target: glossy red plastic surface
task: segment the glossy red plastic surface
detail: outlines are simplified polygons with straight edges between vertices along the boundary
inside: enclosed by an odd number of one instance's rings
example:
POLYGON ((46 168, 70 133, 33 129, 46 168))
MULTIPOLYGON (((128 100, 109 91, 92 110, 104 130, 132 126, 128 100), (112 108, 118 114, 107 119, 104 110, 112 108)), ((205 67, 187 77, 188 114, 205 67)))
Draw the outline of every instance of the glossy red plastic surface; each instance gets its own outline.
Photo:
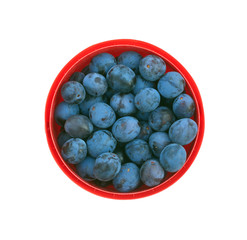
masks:
POLYGON ((119 39, 99 43, 85 49, 68 62, 58 75, 53 83, 47 98, 45 113, 45 127, 49 148, 56 162, 66 175, 74 182, 84 189, 90 192, 100 196, 115 199, 133 199, 145 197, 160 192, 173 184, 186 172, 193 162, 200 148, 203 139, 204 131, 204 113, 202 101, 199 91, 193 79, 184 67, 174 58, 163 50, 151 44, 142 41, 127 39, 119 39), (175 173, 168 173, 162 183, 156 187, 150 188, 143 185, 133 192, 129 193, 119 193, 114 190, 113 186, 101 187, 98 186, 93 183, 87 182, 80 178, 76 173, 74 166, 66 163, 62 158, 60 154, 60 149, 56 140, 60 130, 60 127, 54 122, 54 110, 58 103, 62 101, 60 90, 62 84, 69 80, 70 76, 76 71, 80 71, 89 64, 92 58, 98 54, 103 52, 107 52, 115 56, 119 56, 122 52, 131 50, 136 51, 143 56, 154 54, 159 56, 164 59, 167 65, 167 71, 178 71, 184 78, 186 82, 185 92, 189 94, 194 99, 196 106, 196 111, 193 118, 198 123, 198 132, 197 136, 193 142, 185 146, 188 156, 185 164, 182 169, 175 173))

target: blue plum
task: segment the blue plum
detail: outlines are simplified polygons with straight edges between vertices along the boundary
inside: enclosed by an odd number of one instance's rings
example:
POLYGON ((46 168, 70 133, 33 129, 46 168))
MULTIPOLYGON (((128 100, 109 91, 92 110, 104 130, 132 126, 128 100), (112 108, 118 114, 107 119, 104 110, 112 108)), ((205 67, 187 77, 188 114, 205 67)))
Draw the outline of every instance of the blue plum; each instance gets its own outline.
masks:
POLYGON ((108 99, 109 102, 110 100, 113 95, 118 93, 119 92, 112 89, 113 88, 108 87, 108 89, 104 96, 108 99))
POLYGON ((174 98, 167 98, 161 97, 162 100, 161 101, 163 105, 168 107, 168 108, 172 109, 172 105, 173 105, 174 98))
POLYGON ((155 55, 149 55, 141 59, 139 66, 139 71, 142 77, 147 80, 151 81, 155 81, 157 80, 165 73, 166 69, 166 65, 163 59, 155 55))
POLYGON ((164 178, 165 177, 165 173, 162 167, 159 162, 155 159, 150 159, 143 164, 140 169, 140 176, 141 180, 146 186, 151 187, 159 185, 164 178))
POLYGON ((111 126, 115 121, 116 119, 116 115, 112 108, 107 104, 105 103, 99 102, 92 105, 89 111, 89 116, 92 122, 96 127, 103 128, 107 128, 111 126))
POLYGON ((118 141, 117 147, 124 149, 124 148, 127 143, 125 142, 120 142, 118 141))
POLYGON ((118 142, 128 142, 132 140, 138 136, 141 130, 139 121, 135 118, 130 116, 126 116, 117 120, 114 124, 112 128, 112 132, 114 136, 118 142))
POLYGON ((63 126, 66 120, 70 117, 74 115, 80 114, 79 113, 79 106, 76 104, 70 104, 63 101, 56 106, 54 114, 55 121, 61 126, 63 126))
POLYGON ((95 158, 101 154, 107 152, 113 152, 116 147, 117 143, 116 139, 115 139, 110 131, 106 130, 100 130, 95 132, 87 139, 87 141, 88 153, 93 157, 95 158))
POLYGON ((70 139, 64 143, 61 149, 61 154, 63 159, 67 162, 71 164, 77 164, 84 160, 86 158, 87 152, 87 148, 86 144, 82 139, 78 138, 72 138, 70 139))
POLYGON ((141 139, 147 141, 148 141, 149 138, 152 133, 152 129, 151 128, 148 124, 147 122, 143 121, 140 122, 141 126, 141 130, 139 134, 136 138, 137 139, 141 139))
POLYGON ((83 161, 76 165, 76 169, 79 176, 85 180, 87 181, 91 181, 95 179, 95 177, 93 173, 93 169, 95 164, 95 159, 89 156, 87 156, 83 161))
POLYGON ((165 171, 171 172, 175 172, 181 169, 183 166, 186 160, 186 153, 185 149, 180 145, 175 143, 171 143, 173 144, 170 144, 163 149, 160 155, 160 162, 165 171))
POLYGON ((120 171, 121 165, 120 161, 117 155, 113 153, 103 153, 97 157, 95 163, 93 172, 95 177, 99 180, 102 181, 109 181, 113 179, 118 173, 120 171))
POLYGON ((135 95, 141 90, 145 88, 153 88, 155 87, 155 83, 150 81, 148 81, 144 79, 139 75, 136 75, 136 82, 135 86, 133 90, 133 92, 135 95))
POLYGON ((113 180, 113 185, 117 191, 122 192, 130 192, 136 189, 140 184, 141 183, 140 178, 139 168, 133 163, 126 163, 122 165, 120 171, 117 175, 113 180))
POLYGON ((148 121, 150 113, 151 112, 142 112, 138 110, 137 111, 135 115, 136 118, 140 121, 148 121))
POLYGON ((107 82, 104 76, 98 73, 90 73, 86 75, 83 81, 83 85, 86 90, 87 93, 93 96, 101 96, 106 93, 108 86, 107 82))
POLYGON ((146 141, 139 139, 134 139, 134 140, 128 143, 125 147, 125 152, 131 161, 138 165, 140 165, 145 161, 151 158, 152 158, 152 154, 148 144, 146 141))
POLYGON ((112 184, 112 180, 108 181, 101 181, 97 179, 95 181, 94 179, 94 184, 95 184, 101 188, 105 188, 112 184))
POLYGON ((88 137, 93 131, 93 125, 89 119, 89 118, 83 115, 77 114, 79 115, 75 115, 67 119, 64 126, 65 131, 71 136, 75 138, 79 138, 84 139, 88 137))
POLYGON ((57 138, 57 142, 60 148, 61 148, 66 141, 72 138, 70 135, 63 130, 63 131, 60 132, 57 138))
POLYGON ((186 145, 192 142, 195 138, 197 134, 198 128, 198 127, 195 121, 189 118, 183 118, 174 122, 171 126, 169 130, 169 136, 172 142, 177 143, 181 145, 186 145))
POLYGON ((74 81, 78 82, 82 84, 83 80, 85 76, 85 74, 81 72, 75 72, 71 75, 70 80, 70 81, 74 81))
POLYGON ((116 149, 114 151, 115 155, 116 153, 119 158, 121 163, 122 164, 123 164, 129 161, 129 160, 126 154, 125 155, 124 147, 120 147, 119 144, 116 149))
POLYGON ((98 102, 104 102, 104 100, 102 96, 95 97, 88 94, 83 102, 79 104, 80 112, 80 113, 84 115, 89 116, 89 110, 92 105, 98 102))
POLYGON ((116 65, 116 59, 111 54, 107 53, 103 53, 96 55, 91 61, 89 65, 89 71, 92 73, 97 73, 101 74, 105 76, 109 70, 109 69, 115 65, 116 65))
POLYGON ((136 112, 136 108, 134 102, 134 95, 130 93, 118 93, 114 95, 113 95, 110 101, 110 104, 114 111, 120 116, 132 115, 133 114, 136 112))
POLYGON ((156 131, 164 131, 168 130, 171 125, 175 120, 175 116, 174 115, 170 109, 164 106, 160 107, 159 107, 152 112, 151 113, 149 116, 149 120, 148 122, 152 129, 156 131))
POLYGON ((167 145, 171 143, 171 141, 168 134, 165 132, 155 132, 150 136, 149 141, 149 145, 153 153, 156 157, 159 157, 161 152, 167 145))
POLYGON ((82 102, 85 98, 86 97, 86 93, 84 88, 82 84, 78 82, 74 81, 70 81, 63 84, 63 85, 61 89, 61 94, 65 102, 73 104, 78 104, 82 102))
POLYGON ((161 95, 166 98, 174 98, 176 97, 184 91, 185 84, 185 80, 184 79, 181 75, 180 73, 174 71, 166 73, 158 82, 157 88, 161 95))
POLYGON ((134 51, 126 51, 119 55, 118 59, 117 57, 118 64, 121 64, 126 66, 130 68, 136 73, 140 72, 139 71, 139 65, 140 61, 142 58, 142 56, 138 53, 134 51))
POLYGON ((174 100, 173 105, 173 111, 177 118, 188 118, 192 117, 195 111, 195 103, 193 99, 187 94, 181 94, 174 100))
POLYGON ((87 65, 87 66, 83 68, 81 72, 85 75, 86 75, 90 72, 89 67, 89 65, 87 65))
POLYGON ((119 64, 112 67, 108 72, 106 76, 107 81, 109 86, 114 90, 120 92, 127 93, 133 90, 134 87, 136 82, 136 79, 134 71, 128 67, 124 65, 119 64))
POLYGON ((158 92, 158 91, 153 88, 145 88, 141 90, 140 90, 135 97, 135 104, 136 108, 142 112, 150 112, 154 110, 159 106, 160 102, 160 96, 158 92))

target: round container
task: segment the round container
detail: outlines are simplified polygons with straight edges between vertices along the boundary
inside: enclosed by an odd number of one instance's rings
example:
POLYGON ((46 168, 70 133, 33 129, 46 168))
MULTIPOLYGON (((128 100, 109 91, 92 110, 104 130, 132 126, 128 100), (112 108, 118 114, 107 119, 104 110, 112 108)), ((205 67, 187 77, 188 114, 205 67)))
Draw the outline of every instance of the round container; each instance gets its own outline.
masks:
POLYGON ((45 113, 45 129, 50 150, 54 158, 58 165, 62 170, 71 180, 84 189, 90 192, 100 196, 115 199, 133 199, 145 197, 159 192, 167 188, 177 181, 186 172, 193 162, 200 148, 203 139, 204 129, 204 113, 202 101, 199 91, 193 79, 184 67, 175 59, 165 51, 151 44, 141 41, 129 39, 120 39, 118 40, 112 40, 99 43, 85 49, 69 61, 60 72, 53 83, 47 98, 45 113), (135 51, 139 53, 143 56, 154 54, 159 56, 166 62, 167 68, 166 72, 173 71, 178 71, 184 78, 186 82, 185 92, 191 96, 194 100, 196 105, 196 110, 194 116, 192 117, 196 122, 198 126, 198 132, 196 137, 193 142, 185 146, 187 153, 187 160, 183 167, 177 173, 167 173, 166 176, 160 185, 150 188, 144 185, 140 187, 133 192, 127 193, 120 193, 115 190, 112 185, 104 187, 101 187, 92 182, 87 182, 78 176, 73 165, 66 163, 61 156, 59 147, 56 140, 60 130, 60 126, 54 121, 54 112, 55 108, 62 100, 60 92, 61 87, 70 77, 75 71, 80 71, 89 65, 92 58, 97 55, 104 52, 110 53, 116 57, 125 51, 135 51))

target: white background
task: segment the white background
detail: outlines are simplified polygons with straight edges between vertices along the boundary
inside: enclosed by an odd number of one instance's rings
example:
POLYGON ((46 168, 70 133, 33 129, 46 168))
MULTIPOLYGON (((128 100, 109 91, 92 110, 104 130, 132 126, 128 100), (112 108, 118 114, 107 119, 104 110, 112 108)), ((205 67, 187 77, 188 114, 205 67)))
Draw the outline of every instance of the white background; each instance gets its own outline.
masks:
POLYGON ((115 1, 111 0, 97 1, 61 1, 41 1, 1 1, 0 8, 1 40, 0 49, 1 72, 0 99, 0 125, 1 153, 0 182, 1 186, 0 209, 0 240, 31 239, 120 239, 246 239, 247 211, 247 149, 246 68, 247 44, 246 25, 247 19, 245 1, 222 1, 218 0, 210 1, 159 1, 135 0, 115 1), (190 73, 198 85, 204 103, 206 123, 204 140, 197 158, 186 174, 170 188, 158 194, 143 199, 128 201, 120 201, 102 198, 85 191, 69 180, 56 164, 48 148, 44 128, 44 111, 46 98, 50 87, 57 74, 68 61, 78 53, 90 45, 103 41, 117 38, 129 38, 141 40, 151 43, 165 50, 177 59, 190 73))

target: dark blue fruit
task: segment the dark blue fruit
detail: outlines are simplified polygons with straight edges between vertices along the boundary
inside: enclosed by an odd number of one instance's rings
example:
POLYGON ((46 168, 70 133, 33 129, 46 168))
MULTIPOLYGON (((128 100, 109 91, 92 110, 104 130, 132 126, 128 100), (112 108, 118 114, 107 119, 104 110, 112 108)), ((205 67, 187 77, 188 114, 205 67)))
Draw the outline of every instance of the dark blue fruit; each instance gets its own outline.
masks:
POLYGON ((151 159, 147 161, 141 166, 140 173, 140 177, 142 182, 147 186, 151 187, 159 185, 163 179, 165 175, 165 173, 162 167, 158 161, 154 159, 151 159))
POLYGON ((55 121, 61 126, 63 126, 66 120, 70 117, 74 115, 75 115, 79 114, 79 108, 77 104, 71 104, 64 102, 62 102, 58 104, 55 110, 54 115, 55 121))
POLYGON ((173 105, 173 111, 177 118, 188 118, 192 117, 195 111, 195 105, 194 101, 189 95, 185 94, 181 94, 174 100, 173 105))
POLYGON ((141 90, 145 88, 153 88, 155 87, 155 83, 150 81, 148 81, 144 79, 139 75, 137 75, 136 78, 136 82, 135 86, 133 90, 133 92, 135 95, 141 90))
POLYGON ((84 139, 86 138, 92 133, 93 129, 93 125, 90 120, 86 116, 78 114, 79 115, 75 115, 67 119, 64 126, 65 131, 71 136, 75 138, 79 138, 84 139))
POLYGON ((161 99, 162 103, 162 105, 166 106, 171 109, 172 109, 172 105, 173 105, 174 98, 167 98, 161 97, 162 101, 161 99))
POLYGON ((129 160, 126 154, 125 155, 124 147, 120 147, 119 144, 116 149, 114 151, 115 155, 116 153, 119 158, 121 163, 122 164, 123 164, 129 161, 129 160))
POLYGON ((61 148, 66 141, 72 138, 70 135, 63 130, 63 131, 60 132, 57 138, 57 142, 60 148, 61 148))
POLYGON ((104 96, 105 97, 108 99, 109 102, 110 100, 113 95, 118 93, 119 92, 112 89, 113 88, 108 87, 108 89, 104 96))
POLYGON ((146 141, 139 139, 135 139, 127 144, 125 147, 125 152, 131 161, 139 165, 140 165, 145 161, 151 158, 152 156, 152 154, 148 144, 146 141))
POLYGON ((153 153, 156 157, 159 157, 161 152, 167 145, 171 143, 171 141, 167 133, 165 132, 156 132, 152 134, 149 139, 149 145, 153 153))
POLYGON ((107 128, 109 127, 115 122, 116 118, 115 112, 113 110, 109 105, 105 103, 100 102, 92 105, 89 111, 89 116, 92 122, 96 127, 103 128, 107 128))
POLYGON ((90 73, 86 75, 83 81, 83 85, 86 90, 87 93, 93 96, 101 96, 106 93, 108 86, 107 82, 104 76, 98 73, 90 73))
POLYGON ((102 53, 100 54, 99 54, 92 59, 89 65, 89 69, 91 73, 97 73, 101 74, 105 76, 109 70, 112 66, 116 65, 116 59, 111 54, 107 53, 102 53))
POLYGON ((147 122, 143 121, 140 122, 141 126, 141 130, 139 134, 136 138, 137 139, 141 139, 145 141, 148 141, 149 138, 152 133, 152 129, 151 128, 148 124, 147 122))
POLYGON ((87 154, 87 148, 86 144, 82 139, 78 138, 72 138, 70 139, 64 143, 61 149, 61 154, 63 159, 67 162, 71 164, 77 164, 84 160, 87 154))
POLYGON ((135 104, 136 108, 142 112, 150 112, 157 108, 159 106, 160 102, 160 96, 158 92, 158 91, 153 88, 145 88, 141 90, 140 90, 135 97, 135 104))
POLYGON ((186 152, 184 148, 180 145, 175 143, 171 143, 173 144, 170 144, 163 149, 160 155, 160 162, 162 166, 166 171, 171 172, 175 172, 181 169, 184 164, 186 160, 186 152))
POLYGON ((130 116, 126 116, 119 119, 115 122, 112 128, 112 132, 117 141, 122 142, 128 142, 132 140, 138 136, 141 130, 139 121, 135 118, 130 116))
POLYGON ((113 153, 102 153, 104 154, 99 155, 96 159, 94 167, 94 175, 98 180, 103 181, 109 181, 113 179, 118 173, 120 171, 121 165, 120 161, 117 155, 113 153))
POLYGON ((87 156, 83 161, 76 165, 76 169, 79 176, 85 180, 87 181, 91 181, 95 179, 95 177, 93 173, 93 169, 95 164, 95 159, 89 156, 87 156))
POLYGON ((116 139, 115 139, 110 131, 106 130, 100 130, 95 132, 87 139, 87 141, 88 153, 93 157, 95 158, 101 154, 107 152, 113 152, 116 147, 117 143, 116 139))
POLYGON ((133 114, 136 112, 136 108, 134 102, 134 95, 130 93, 125 93, 127 94, 122 93, 118 93, 114 95, 113 95, 110 101, 110 104, 114 111, 120 116, 132 115, 133 114))
POLYGON ((184 118, 174 122, 171 126, 169 130, 169 136, 172 142, 177 143, 181 145, 186 145, 193 141, 197 134, 198 129, 197 125, 195 121, 189 118, 184 118))
POLYGON ((118 142, 117 147, 121 148, 125 149, 124 148, 127 143, 125 142, 118 142))
POLYGON ((112 180, 108 181, 101 181, 97 179, 95 181, 94 179, 94 184, 95 184, 100 187, 103 188, 105 188, 109 186, 110 185, 112 185, 112 180))
POLYGON ((150 113, 148 122, 152 129, 156 131, 166 131, 171 125, 175 120, 175 117, 171 110, 168 108, 163 106, 156 109, 152 112, 150 113))
POLYGON ((139 53, 132 51, 126 51, 119 55, 118 60, 117 58, 118 63, 126 66, 130 68, 136 73, 140 72, 139 71, 139 64, 142 57, 139 53))
POLYGON ((157 80, 165 73, 166 69, 166 65, 164 61, 159 57, 155 55, 149 55, 145 57, 140 61, 139 70, 140 73, 143 78, 150 81, 155 81, 157 80))
POLYGON ((113 180, 113 185, 117 191, 122 192, 130 192, 136 189, 140 184, 140 177, 139 168, 133 163, 126 163, 122 165, 122 166, 119 173, 117 175, 113 180))
POLYGON ((177 72, 168 72, 160 79, 158 83, 157 88, 161 95, 166 98, 174 98, 176 97, 184 91, 185 83, 185 81, 181 74, 177 72))
POLYGON ((80 112, 80 113, 84 115, 89 116, 89 110, 92 105, 98 102, 104 102, 104 100, 102 96, 95 97, 88 94, 83 102, 79 104, 80 112))
POLYGON ((142 112, 137 110, 136 114, 135 115, 136 118, 140 121, 148 121, 150 113, 151 112, 142 112))
POLYGON ((61 89, 61 94, 65 102, 73 104, 78 104, 82 102, 85 98, 86 94, 85 90, 82 84, 78 82, 74 81, 71 81, 64 83, 61 89))
POLYGON ((75 72, 71 75, 70 80, 70 81, 74 81, 78 82, 82 84, 83 80, 85 76, 85 74, 81 72, 75 72))
POLYGON ((109 86, 116 91, 127 93, 133 90, 134 87, 136 82, 135 74, 133 70, 128 67, 124 65, 119 64, 112 67, 108 72, 106 76, 107 81, 109 86))
POLYGON ((90 72, 89 69, 89 65, 87 65, 87 66, 83 68, 81 72, 86 75, 90 72))

